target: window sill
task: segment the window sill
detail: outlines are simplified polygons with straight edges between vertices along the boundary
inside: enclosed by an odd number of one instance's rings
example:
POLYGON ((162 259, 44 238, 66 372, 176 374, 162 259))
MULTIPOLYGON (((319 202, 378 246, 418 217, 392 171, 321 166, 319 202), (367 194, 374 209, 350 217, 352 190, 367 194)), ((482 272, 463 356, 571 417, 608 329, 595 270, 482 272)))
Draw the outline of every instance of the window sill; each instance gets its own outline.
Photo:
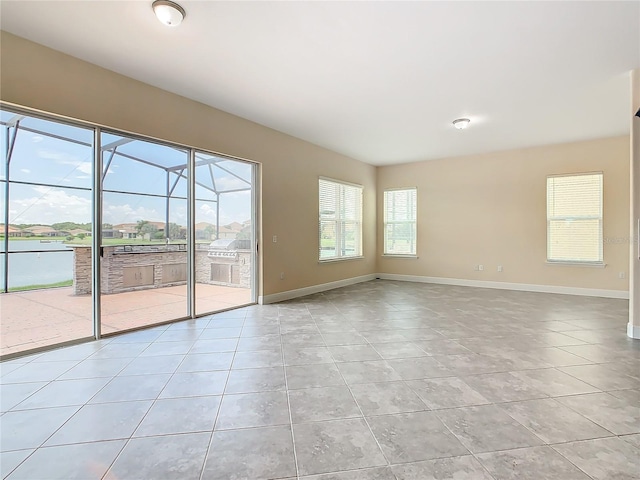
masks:
POLYGON ((318 262, 320 264, 327 263, 331 263, 344 261, 355 260, 359 260, 364 259, 364 256, 350 256, 348 257, 342 257, 323 259, 319 259, 318 262))
POLYGON ((603 262, 582 262, 560 261, 551 261, 547 260, 546 263, 547 265, 570 266, 581 267, 604 268, 608 265, 603 262))
POLYGON ((411 259, 416 259, 420 258, 416 255, 408 254, 383 254, 382 257, 385 258, 392 258, 411 259))

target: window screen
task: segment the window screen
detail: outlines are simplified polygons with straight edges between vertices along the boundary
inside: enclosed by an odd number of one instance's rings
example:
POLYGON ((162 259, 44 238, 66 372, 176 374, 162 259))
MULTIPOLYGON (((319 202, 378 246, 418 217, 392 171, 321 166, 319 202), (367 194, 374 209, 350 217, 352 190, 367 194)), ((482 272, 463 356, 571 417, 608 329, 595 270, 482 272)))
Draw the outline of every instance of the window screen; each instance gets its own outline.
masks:
POLYGON ((319 178, 319 260, 331 260, 352 257, 358 257, 362 255, 362 186, 343 183, 337 181, 319 178))
POLYGON ((559 176, 547 177, 547 261, 594 263, 601 263, 603 259, 602 239, 603 185, 603 177, 602 173, 559 176))
POLYGON ((411 188, 407 189, 402 189, 386 190, 384 193, 384 255, 416 255, 416 226, 417 218, 416 214, 417 192, 417 188, 411 188))

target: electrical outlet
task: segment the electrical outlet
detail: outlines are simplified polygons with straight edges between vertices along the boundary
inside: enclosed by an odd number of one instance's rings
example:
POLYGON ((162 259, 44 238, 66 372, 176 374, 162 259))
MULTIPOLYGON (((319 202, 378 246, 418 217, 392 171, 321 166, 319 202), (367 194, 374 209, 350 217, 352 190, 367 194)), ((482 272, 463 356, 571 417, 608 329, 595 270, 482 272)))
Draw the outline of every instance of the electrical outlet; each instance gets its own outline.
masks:
POLYGON ((474 269, 475 271, 479 271, 479 265, 474 265, 474 269))
POLYGON ((478 267, 479 271, 483 271, 484 269, 483 265, 479 265, 478 267))
POLYGON ((284 272, 281 272, 280 275, 280 279, 283 280, 285 275, 284 272))
POLYGON ((503 267, 504 266, 501 265, 497 266, 497 272, 503 272, 503 267))
POLYGON ((625 272, 619 272, 619 279, 625 279, 625 272))
POLYGON ((272 239, 273 243, 277 243, 277 235, 273 235, 272 239))

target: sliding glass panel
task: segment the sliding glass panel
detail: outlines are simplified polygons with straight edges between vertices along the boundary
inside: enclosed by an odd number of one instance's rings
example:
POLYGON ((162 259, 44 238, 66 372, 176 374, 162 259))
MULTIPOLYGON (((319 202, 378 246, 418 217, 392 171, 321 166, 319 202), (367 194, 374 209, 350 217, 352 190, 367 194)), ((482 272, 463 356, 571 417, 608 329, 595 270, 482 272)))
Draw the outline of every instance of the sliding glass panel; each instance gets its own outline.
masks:
POLYGON ((188 316, 187 287, 187 247, 186 243, 187 209, 187 173, 188 151, 116 134, 103 133, 101 137, 103 176, 101 283, 102 334, 128 330, 188 316))
POLYGON ((0 237, 0 271, 2 294, 0 301, 1 333, 1 354, 5 355, 93 336, 91 289, 91 254, 92 198, 91 181, 93 150, 93 130, 17 114, 3 110, 0 114, 0 124, 2 128, 0 192, 0 237))
POLYGON ((256 245, 255 240, 255 165, 201 152, 195 153, 194 192, 189 192, 189 160, 192 150, 104 131, 100 133, 100 166, 94 166, 94 127, 84 128, 53 120, 46 120, 0 109, 0 278, 1 356, 95 336, 92 294, 100 295, 100 332, 107 334, 232 308, 255 302, 256 245), (101 292, 92 292, 95 283, 92 247, 93 214, 95 201, 101 214, 100 273, 101 292), (195 244, 188 245, 188 197, 193 193, 195 244), (188 253, 193 247, 195 288, 188 290, 188 253), (100 175, 102 191, 94 195, 94 175, 100 175), (195 310, 189 309, 190 299, 196 304, 195 310))
POLYGON ((204 153, 196 152, 195 175, 195 227, 196 249, 195 253, 196 277, 195 293, 196 297, 196 314, 199 315, 247 304, 255 301, 252 290, 255 272, 255 239, 253 220, 253 173, 254 165, 204 153))

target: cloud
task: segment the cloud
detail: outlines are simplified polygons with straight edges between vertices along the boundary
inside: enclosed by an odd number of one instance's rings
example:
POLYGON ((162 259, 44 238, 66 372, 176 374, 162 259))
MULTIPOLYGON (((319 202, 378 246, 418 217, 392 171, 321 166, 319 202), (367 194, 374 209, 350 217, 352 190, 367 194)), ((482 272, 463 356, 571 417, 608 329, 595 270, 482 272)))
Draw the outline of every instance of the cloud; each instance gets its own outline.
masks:
POLYGON ((250 185, 239 179, 235 177, 216 177, 216 186, 219 191, 223 191, 234 190, 239 189, 250 188, 250 185))
MULTIPOLYGON (((230 202, 221 202, 220 215, 220 224, 224 225, 235 221, 241 223, 250 218, 251 218, 251 208, 249 202, 230 202)), ((214 224, 216 220, 216 209, 215 204, 204 203, 198 207, 196 214, 196 222, 206 221, 214 224)), ((225 199, 234 195, 241 195, 245 192, 241 192, 236 194, 228 194, 222 197, 225 199)))
MULTIPOLYGON (((27 197, 21 198, 16 194, 11 195, 9 219, 11 223, 51 224, 68 221, 80 223, 90 222, 92 215, 91 191, 80 192, 45 186, 33 186, 27 192, 27 197)), ((125 223, 134 223, 141 219, 161 222, 165 220, 164 200, 150 200, 142 197, 138 200, 132 200, 130 196, 127 200, 133 202, 133 206, 129 203, 118 204, 108 200, 103 207, 103 222, 112 224, 125 223)), ((242 222, 251 216, 249 202, 234 202, 222 202, 219 221, 224 224, 234 221, 242 222)), ((216 216, 216 205, 209 203, 199 203, 196 212, 198 222, 205 221, 215 224, 216 216)), ((185 203, 171 202, 170 221, 183 225, 187 223, 185 203)), ((243 193, 225 195, 229 197, 243 194, 243 193)))
POLYGON ((42 149, 38 149, 37 152, 37 157, 48 160, 54 160, 60 163, 66 164, 73 163, 77 163, 81 160, 74 156, 61 152, 55 152, 50 150, 42 149))
POLYGON ((37 151, 37 157, 47 160, 52 160, 61 165, 69 165, 75 167, 74 170, 78 170, 79 172, 90 175, 92 171, 92 163, 90 162, 84 161, 79 157, 62 152, 57 152, 41 149, 37 151))
POLYGON ((92 167, 91 162, 82 162, 77 166, 78 171, 88 175, 91 175, 92 171, 92 167))
POLYGON ((36 195, 25 198, 18 198, 12 196, 10 202, 10 223, 19 223, 49 224, 67 221, 82 223, 89 222, 91 218, 91 200, 88 196, 88 191, 86 198, 74 194, 70 194, 61 189, 41 186, 35 186, 31 188, 36 195))
POLYGON ((22 169, 20 169, 20 171, 26 174, 28 174, 32 172, 28 169, 24 168, 22 169))
POLYGON ((238 191, 240 192, 236 192, 226 193, 220 197, 222 198, 227 202, 231 199, 238 199, 238 200, 242 199, 243 203, 245 201, 242 197, 248 197, 251 195, 251 191, 238 191))
POLYGON ((216 208, 206 203, 201 205, 199 209, 197 221, 215 220, 216 216, 216 208))
POLYGON ((37 135, 33 135, 31 138, 33 143, 39 143, 43 141, 44 140, 42 136, 37 135))
POLYGON ((114 204, 103 205, 103 222, 112 224, 127 223, 134 223, 139 220, 158 221, 164 221, 164 212, 160 212, 154 208, 148 208, 141 206, 135 207, 135 208, 128 204, 122 204, 118 205, 114 204))

